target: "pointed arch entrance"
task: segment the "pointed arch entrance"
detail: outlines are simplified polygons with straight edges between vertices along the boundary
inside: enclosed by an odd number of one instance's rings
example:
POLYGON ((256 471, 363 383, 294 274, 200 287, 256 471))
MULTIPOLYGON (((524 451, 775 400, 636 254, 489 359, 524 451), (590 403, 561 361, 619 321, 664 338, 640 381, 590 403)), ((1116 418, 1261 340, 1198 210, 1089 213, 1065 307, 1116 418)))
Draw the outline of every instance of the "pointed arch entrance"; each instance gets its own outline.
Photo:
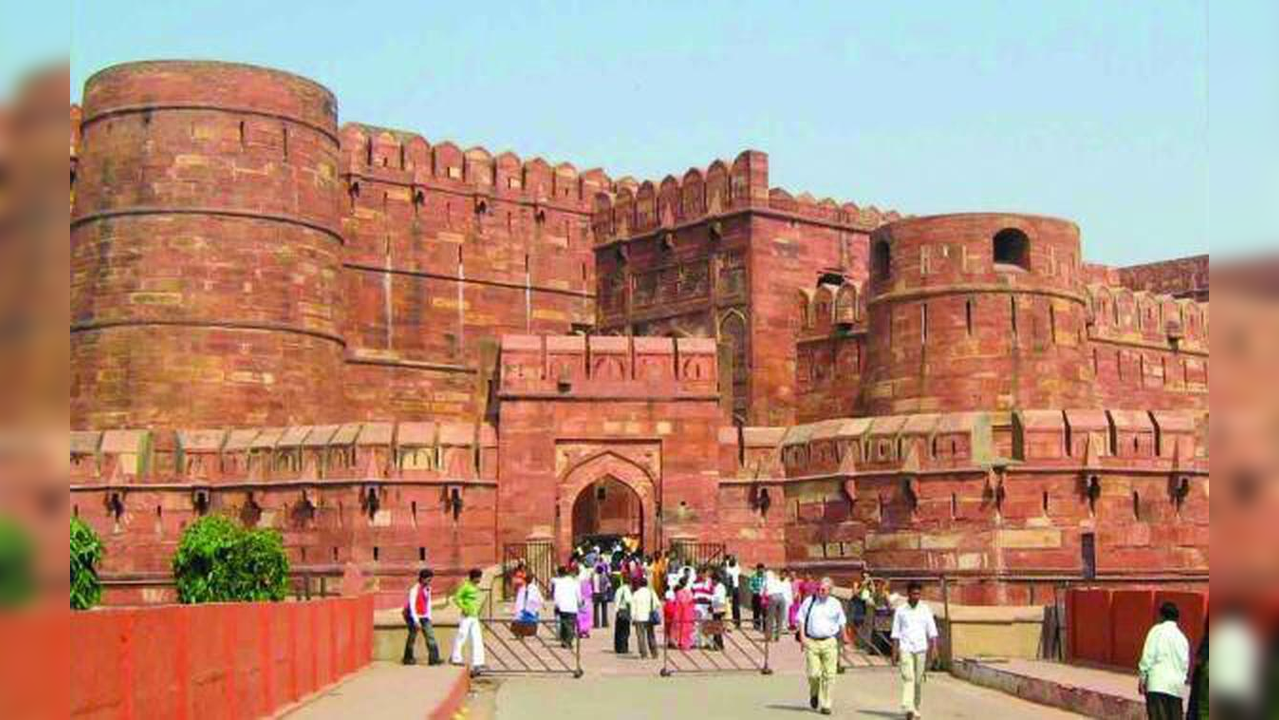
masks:
POLYGON ((573 506, 571 539, 575 547, 586 537, 598 535, 618 535, 642 541, 643 533, 643 521, 642 504, 637 493, 624 483, 610 475, 606 475, 579 492, 573 506))
POLYGON ((658 547, 658 534, 656 526, 656 481, 646 469, 629 459, 606 449, 583 460, 565 473, 559 485, 556 542, 562 550, 571 548, 576 538, 586 534, 613 533, 613 528, 633 528, 644 548, 658 547))

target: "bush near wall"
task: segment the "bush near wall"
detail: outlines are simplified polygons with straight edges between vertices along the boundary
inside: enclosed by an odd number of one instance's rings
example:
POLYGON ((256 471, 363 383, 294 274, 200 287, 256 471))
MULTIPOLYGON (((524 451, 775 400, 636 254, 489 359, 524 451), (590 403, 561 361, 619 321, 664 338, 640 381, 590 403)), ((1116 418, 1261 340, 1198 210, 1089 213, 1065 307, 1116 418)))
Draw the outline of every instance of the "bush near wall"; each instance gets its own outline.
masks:
POLYGON ((87 523, 73 516, 70 520, 69 536, 70 546, 70 608, 76 610, 85 610, 97 605, 101 602, 102 588, 97 573, 97 569, 103 559, 104 551, 103 543, 95 531, 87 523))
POLYGON ((220 514, 199 519, 184 530, 172 564, 180 602, 188 604, 214 602, 283 600, 286 594, 289 565, 280 534, 274 530, 245 528, 239 523, 220 514))

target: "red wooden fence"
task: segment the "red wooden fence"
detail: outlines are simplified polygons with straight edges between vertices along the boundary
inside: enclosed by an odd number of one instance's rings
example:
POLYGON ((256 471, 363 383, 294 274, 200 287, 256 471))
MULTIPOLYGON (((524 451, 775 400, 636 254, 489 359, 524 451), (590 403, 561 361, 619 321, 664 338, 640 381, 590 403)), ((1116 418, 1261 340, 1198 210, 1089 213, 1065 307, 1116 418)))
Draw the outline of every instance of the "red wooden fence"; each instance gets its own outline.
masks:
POLYGON ((302 602, 244 603, 104 609, 70 615, 70 717, 137 718, 246 718, 262 716, 305 696, 366 665, 371 660, 373 633, 373 596, 369 595, 302 602))
POLYGON ((1179 626, 1191 642, 1192 655, 1202 635, 1208 607, 1207 593, 1174 591, 1137 590, 1070 589, 1066 596, 1067 619, 1069 633, 1067 651, 1069 661, 1116 667, 1135 671, 1147 632, 1157 621, 1157 610, 1166 600, 1176 604, 1180 612, 1179 626))

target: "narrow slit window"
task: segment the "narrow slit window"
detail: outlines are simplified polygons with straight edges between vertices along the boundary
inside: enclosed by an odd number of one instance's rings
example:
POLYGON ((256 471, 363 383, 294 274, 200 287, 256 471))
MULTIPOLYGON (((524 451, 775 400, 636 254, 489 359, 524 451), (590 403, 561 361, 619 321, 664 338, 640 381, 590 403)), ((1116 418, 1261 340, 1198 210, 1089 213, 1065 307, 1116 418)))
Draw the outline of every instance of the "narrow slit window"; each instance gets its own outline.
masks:
POLYGON ((929 323, 928 306, 925 302, 921 306, 921 344, 926 344, 928 339, 929 323))
POLYGON ((1055 307, 1050 302, 1049 306, 1050 344, 1056 344, 1056 320, 1055 307))
POLYGON ((973 333, 973 300, 970 298, 965 301, 965 307, 966 329, 967 334, 970 338, 973 333))
POLYGON ((1018 332, 1018 321, 1017 302, 1016 297, 1010 297, 1010 306, 1011 328, 1012 333, 1015 337, 1018 332))
POLYGON ((282 152, 284 160, 289 158, 289 130, 286 124, 282 129, 282 152))

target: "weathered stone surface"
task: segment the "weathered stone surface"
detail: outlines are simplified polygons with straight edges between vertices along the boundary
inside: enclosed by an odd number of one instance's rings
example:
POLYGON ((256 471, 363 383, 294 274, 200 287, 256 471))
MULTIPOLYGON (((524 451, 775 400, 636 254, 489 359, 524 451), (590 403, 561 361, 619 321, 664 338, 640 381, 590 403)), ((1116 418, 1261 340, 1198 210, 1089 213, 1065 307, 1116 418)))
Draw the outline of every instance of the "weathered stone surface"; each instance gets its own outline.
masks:
POLYGON ((503 545, 537 537, 566 548, 583 531, 635 533, 650 551, 677 538, 723 543, 743 560, 853 576, 865 566, 905 574, 957 576, 952 598, 977 603, 1042 601, 1032 575, 1081 573, 1088 560, 1103 574, 1207 574, 1207 257, 1117 269, 1083 263, 1078 227, 1066 220, 999 212, 910 218, 769 187, 769 156, 754 149, 653 184, 425 138, 417 134, 338 120, 334 96, 311 81, 274 70, 225 63, 156 62, 119 65, 89 79, 83 111, 72 107, 71 478, 74 510, 101 531, 108 544, 105 577, 132 580, 131 597, 165 598, 168 561, 183 527, 201 512, 223 512, 281 532, 297 569, 333 575, 355 564, 394 602, 418 566, 429 563, 447 578, 503 558, 503 545))

